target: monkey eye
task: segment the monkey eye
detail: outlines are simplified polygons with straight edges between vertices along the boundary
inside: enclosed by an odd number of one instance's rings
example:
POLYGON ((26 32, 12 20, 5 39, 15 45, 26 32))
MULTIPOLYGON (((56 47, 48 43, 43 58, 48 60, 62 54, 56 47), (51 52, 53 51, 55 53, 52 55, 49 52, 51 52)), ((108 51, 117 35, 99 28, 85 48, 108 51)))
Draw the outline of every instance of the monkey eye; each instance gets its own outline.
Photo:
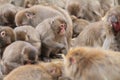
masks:
POLYGON ((117 16, 113 16, 115 15, 111 16, 111 22, 116 22, 114 23, 118 22, 118 20, 117 16))
POLYGON ((0 33, 1 35, 1 37, 5 37, 6 33, 7 32, 3 31, 0 33))
POLYGON ((75 56, 78 56, 79 54, 80 53, 75 53, 75 56))

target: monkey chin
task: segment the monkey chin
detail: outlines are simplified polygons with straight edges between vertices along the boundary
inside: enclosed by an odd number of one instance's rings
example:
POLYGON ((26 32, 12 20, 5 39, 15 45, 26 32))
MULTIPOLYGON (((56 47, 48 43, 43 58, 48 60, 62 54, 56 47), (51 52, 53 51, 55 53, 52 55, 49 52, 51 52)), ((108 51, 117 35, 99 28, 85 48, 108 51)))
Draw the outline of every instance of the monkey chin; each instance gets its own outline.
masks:
POLYGON ((63 36, 64 35, 66 34, 65 30, 63 28, 59 33, 59 35, 63 36))

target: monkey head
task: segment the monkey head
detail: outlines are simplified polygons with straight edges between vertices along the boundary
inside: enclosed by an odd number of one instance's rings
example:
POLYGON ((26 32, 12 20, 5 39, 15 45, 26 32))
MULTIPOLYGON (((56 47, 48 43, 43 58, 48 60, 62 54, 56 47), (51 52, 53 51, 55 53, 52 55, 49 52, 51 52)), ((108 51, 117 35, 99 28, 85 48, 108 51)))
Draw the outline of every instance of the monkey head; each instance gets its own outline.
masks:
POLYGON ((0 46, 1 48, 5 47, 11 43, 15 41, 16 37, 15 38, 15 34, 12 28, 8 27, 0 27, 0 46))
POLYGON ((120 6, 118 7, 116 7, 112 9, 109 11, 108 10, 107 16, 107 20, 112 26, 113 31, 116 33, 118 33, 120 30, 120 10, 119 12, 120 6))
POLYGON ((36 64, 38 59, 38 54, 37 56, 38 52, 37 49, 33 47, 25 47, 22 52, 23 58, 23 62, 24 66, 26 64, 36 64))
POLYGON ((31 11, 28 11, 28 9, 24 9, 26 10, 23 10, 17 13, 15 17, 15 21, 17 26, 21 26, 28 25, 34 26, 33 23, 32 23, 35 16, 35 13, 31 11))
POLYGON ((53 31, 56 35, 62 35, 60 36, 65 35, 66 32, 67 24, 66 22, 63 18, 58 17, 54 18, 54 19, 51 24, 51 27, 53 31))
POLYGON ((68 53, 64 58, 65 71, 67 76, 72 77, 73 77, 73 74, 75 78, 76 76, 77 78, 79 74, 79 78, 81 73, 82 76, 82 72, 86 70, 87 69, 89 69, 93 65, 95 61, 100 60, 101 61, 104 57, 106 55, 102 54, 98 54, 98 53, 102 53, 102 51, 101 50, 87 47, 80 47, 72 49, 71 49, 68 53), (74 75, 75 73, 76 75, 74 75))

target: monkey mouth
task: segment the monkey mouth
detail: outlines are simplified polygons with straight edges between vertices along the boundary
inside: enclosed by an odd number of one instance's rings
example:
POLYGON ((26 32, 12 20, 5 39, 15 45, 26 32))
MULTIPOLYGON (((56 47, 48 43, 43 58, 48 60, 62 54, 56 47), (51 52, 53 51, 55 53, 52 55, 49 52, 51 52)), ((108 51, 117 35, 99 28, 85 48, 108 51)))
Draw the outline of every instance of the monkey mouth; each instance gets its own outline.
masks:
POLYGON ((112 26, 115 32, 119 32, 120 30, 120 21, 118 22, 112 22, 112 26))

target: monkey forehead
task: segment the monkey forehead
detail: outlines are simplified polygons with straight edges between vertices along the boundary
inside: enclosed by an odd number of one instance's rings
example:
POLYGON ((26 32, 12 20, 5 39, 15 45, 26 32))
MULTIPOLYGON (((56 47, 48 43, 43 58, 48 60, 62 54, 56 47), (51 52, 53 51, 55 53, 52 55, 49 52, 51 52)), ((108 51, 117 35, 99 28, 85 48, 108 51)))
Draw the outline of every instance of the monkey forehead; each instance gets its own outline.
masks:
POLYGON ((116 6, 118 7, 114 7, 109 10, 106 15, 108 17, 114 15, 119 16, 120 18, 120 6, 116 6))
POLYGON ((7 35, 13 34, 13 29, 11 27, 7 26, 3 27, 0 27, 0 31, 5 31, 5 32, 9 34, 7 35))
POLYGON ((103 59, 104 58, 106 54, 105 54, 104 50, 100 49, 101 48, 97 48, 83 47, 77 47, 79 48, 74 48, 70 50, 66 56, 66 58, 77 57, 79 57, 89 59, 103 59))
POLYGON ((51 21, 57 21, 61 23, 66 23, 66 21, 64 17, 60 16, 55 16, 57 17, 53 17, 55 18, 51 21))

